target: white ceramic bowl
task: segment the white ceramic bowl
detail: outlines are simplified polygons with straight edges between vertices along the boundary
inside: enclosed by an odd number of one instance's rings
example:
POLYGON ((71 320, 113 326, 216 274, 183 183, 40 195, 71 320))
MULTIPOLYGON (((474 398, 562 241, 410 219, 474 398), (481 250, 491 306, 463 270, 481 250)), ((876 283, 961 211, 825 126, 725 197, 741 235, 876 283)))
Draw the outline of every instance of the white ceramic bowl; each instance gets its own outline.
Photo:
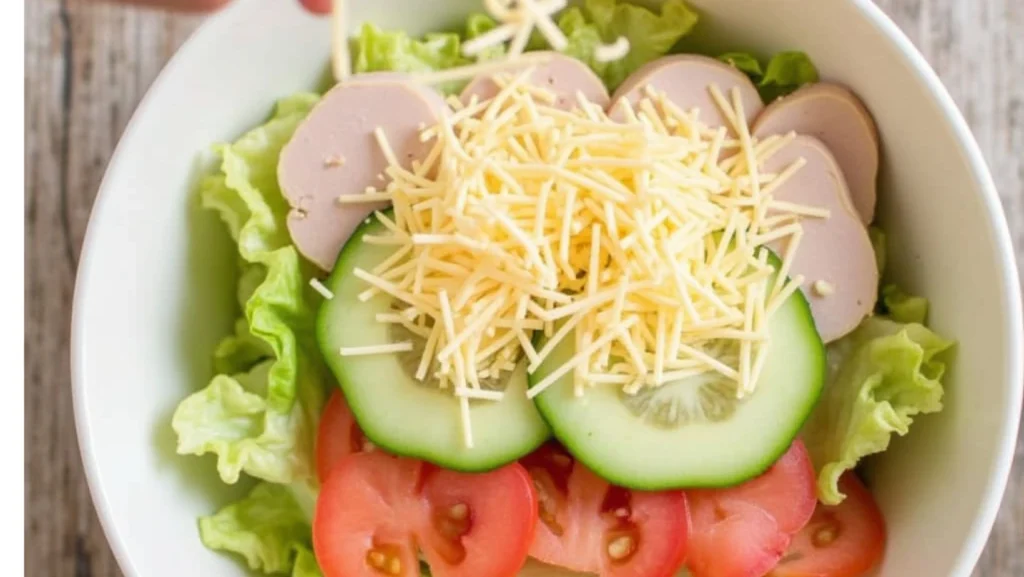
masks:
MULTIPOLYGON (((108 169, 89 226, 75 295, 72 356, 78 434, 92 494, 115 554, 128 576, 177 577, 185 566, 192 575, 224 577, 246 574, 236 559, 206 551, 199 542, 195 521, 240 491, 217 482, 210 459, 176 456, 169 417, 179 400, 209 380, 211 350, 236 315, 231 282, 234 248, 214 216, 197 211, 190 194, 199 156, 212 142, 230 140, 266 117, 275 98, 316 86, 326 70, 329 41, 328 22, 300 12, 293 0, 242 0, 212 18, 176 55, 140 105, 108 169)), ((910 290, 931 298, 933 327, 960 340, 942 414, 919 419, 909 437, 896 440, 874 469, 874 488, 891 530, 882 576, 967 576, 980 554, 996 514, 1008 474, 1021 406, 1022 352, 1020 295, 1009 236, 993 182, 963 118, 920 54, 870 0, 692 0, 705 17, 699 33, 721 49, 751 48, 765 53, 794 47, 809 52, 825 77, 851 84, 875 113, 884 148, 880 218, 891 239, 891 273, 910 290)), ((420 33, 448 25, 480 4, 477 0, 378 0, 351 2, 355 18, 420 33)))

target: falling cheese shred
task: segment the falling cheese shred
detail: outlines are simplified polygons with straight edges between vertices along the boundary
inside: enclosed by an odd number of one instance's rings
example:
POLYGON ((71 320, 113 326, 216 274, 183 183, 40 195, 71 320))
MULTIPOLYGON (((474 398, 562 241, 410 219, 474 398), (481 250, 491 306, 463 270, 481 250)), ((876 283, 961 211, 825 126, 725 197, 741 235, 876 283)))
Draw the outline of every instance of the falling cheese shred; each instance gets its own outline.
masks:
MULTIPOLYGON (((535 32, 539 34, 555 52, 565 52, 569 47, 569 39, 555 22, 555 15, 568 5, 568 0, 484 0, 483 5, 488 14, 496 20, 497 24, 494 28, 464 43, 462 47, 462 55, 468 58, 477 58, 496 47, 504 48, 505 55, 499 59, 475 63, 438 71, 413 75, 418 82, 429 85, 468 80, 477 76, 518 69, 540 62, 550 57, 542 53, 525 53, 528 43, 535 32)), ((627 38, 619 36, 613 43, 598 46, 595 51, 595 60, 604 63, 621 60, 629 54, 631 46, 627 38)), ((347 74, 338 63, 338 59, 347 57, 347 39, 341 36, 343 29, 335 28, 335 61, 336 77, 340 79, 347 74), (342 52, 341 46, 346 47, 346 51, 342 52)), ((343 22, 341 11, 341 0, 335 0, 335 22, 343 22)), ((546 103, 550 104, 555 100, 552 96, 546 103)), ((526 147, 534 141, 526 140, 526 147)))
MULTIPOLYGON (((423 142, 433 141, 433 149, 412 173, 391 162, 389 184, 361 195, 367 203, 388 197, 394 204, 394 217, 375 213, 386 232, 374 235, 374 243, 396 246, 396 253, 372 271, 353 271, 367 286, 361 300, 385 294, 397 311, 377 316, 379 322, 404 324, 425 342, 415 377, 451 391, 457 399, 466 446, 472 446, 471 402, 500 401, 505 394, 480 382, 500 382, 522 361, 532 373, 567 339, 575 352, 526 393, 535 396, 569 374, 575 395, 584 396, 590 387, 619 387, 628 394, 706 373, 731 384, 738 399, 754 393, 770 344, 767 320, 804 280, 785 278, 802 233, 801 219, 828 216, 822 209, 775 200, 771 193, 803 166, 798 162, 777 174, 763 172, 764 163, 794 135, 758 139, 749 132, 738 94, 708 88, 732 128, 711 130, 696 119, 708 116, 683 112, 655 90, 626 112, 627 122, 616 122, 581 96, 574 112, 555 109, 543 89, 527 85, 528 70, 498 78, 501 91, 490 100, 472 103, 421 133, 423 142), (777 271, 761 245, 785 246, 777 271), (548 337, 537 350, 531 341, 536 331, 548 337)), ((414 350, 410 342, 342 350, 341 354, 384 354, 414 350)), ((378 130, 377 139, 385 158, 394 159, 385 135, 378 130)))
POLYGON ((336 81, 340 82, 348 79, 351 74, 351 61, 348 36, 347 32, 348 24, 347 19, 346 0, 331 0, 332 11, 331 16, 332 44, 332 70, 336 81))
POLYGON ((319 279, 313 278, 309 283, 312 288, 327 300, 331 300, 335 297, 332 291, 331 291, 325 286, 322 283, 319 279))

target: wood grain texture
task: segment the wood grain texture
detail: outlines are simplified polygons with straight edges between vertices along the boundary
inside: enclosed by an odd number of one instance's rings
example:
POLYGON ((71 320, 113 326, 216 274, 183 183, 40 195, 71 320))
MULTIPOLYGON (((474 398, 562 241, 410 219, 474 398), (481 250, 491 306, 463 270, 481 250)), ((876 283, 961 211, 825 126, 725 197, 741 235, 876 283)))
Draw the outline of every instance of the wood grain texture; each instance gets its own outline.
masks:
MULTIPOLYGON (((80 0, 26 0, 26 131, 25 135, 26 303, 26 575, 93 577, 121 575, 101 531, 85 483, 74 431, 68 365, 70 305, 78 256, 90 209, 106 164, 131 114, 162 66, 200 21, 194 16, 173 16, 80 0)), ((925 54, 963 110, 991 166, 1009 219, 1020 264, 1024 265, 1024 3, 1020 0, 876 0, 925 54)), ((992 538, 974 575, 981 577, 1018 577, 1024 575, 1024 443, 1018 442, 1017 463, 992 538)))
POLYGON ((70 389, 68 352, 71 302, 77 260, 92 202, 112 151, 137 104, 165 62, 199 21, 195 18, 173 17, 84 1, 30 0, 26 1, 26 186, 25 207, 26 229, 26 359, 26 576, 83 577, 120 575, 100 527, 86 487, 75 436, 70 389))

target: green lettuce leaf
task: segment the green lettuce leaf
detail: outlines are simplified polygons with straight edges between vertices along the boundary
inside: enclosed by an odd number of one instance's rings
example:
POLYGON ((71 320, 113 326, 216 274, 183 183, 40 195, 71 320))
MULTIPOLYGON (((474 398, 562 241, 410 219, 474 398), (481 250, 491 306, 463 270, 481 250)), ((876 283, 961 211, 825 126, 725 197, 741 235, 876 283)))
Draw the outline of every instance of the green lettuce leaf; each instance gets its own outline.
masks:
POLYGON ((775 54, 769 61, 765 69, 764 75, 758 85, 763 98, 765 102, 770 102, 781 96, 791 93, 803 85, 817 82, 819 78, 817 69, 807 54, 799 51, 788 51, 775 54))
MULTIPOLYGON (((924 324, 927 318, 928 302, 925 298, 908 294, 895 284, 882 285, 878 307, 880 313, 898 322, 924 324)), ((871 226, 868 230, 870 239, 876 255, 876 262, 880 276, 885 272, 887 256, 886 235, 879 227, 871 226)))
POLYGON ((729 52, 718 56, 719 60, 730 64, 746 74, 757 86, 763 101, 769 102, 791 93, 806 84, 817 82, 819 77, 816 67, 806 53, 798 51, 786 51, 775 54, 763 68, 757 57, 749 53, 741 52, 729 52))
MULTIPOLYGON (((691 31, 698 21, 698 15, 682 0, 668 0, 661 5, 660 12, 616 0, 587 0, 582 7, 572 7, 562 13, 558 20, 559 27, 569 40, 565 53, 586 63, 603 81, 609 89, 613 90, 633 72, 648 62, 668 53, 677 42, 691 31), (611 62, 598 62, 594 56, 595 50, 602 44, 614 42, 618 37, 624 37, 630 42, 630 52, 622 59, 611 62)), ((545 49, 549 46, 536 33, 529 49, 545 49)))
MULTIPOLYGON (((462 54, 462 39, 473 39, 494 28, 497 23, 485 14, 473 14, 468 17, 463 37, 454 33, 440 33, 428 34, 422 39, 413 39, 405 31, 384 31, 370 23, 364 24, 356 38, 353 59, 353 69, 356 73, 380 71, 407 72, 430 72, 464 65, 476 61, 484 61, 502 56, 505 51, 504 46, 496 46, 486 49, 473 59, 465 58, 462 54)), ((452 82, 438 86, 442 91, 448 94, 459 92, 466 82, 452 82)))
POLYGON ((925 324, 928 308, 928 302, 925 298, 908 294, 895 284, 890 284, 883 287, 881 291, 882 303, 889 317, 898 322, 925 324))
MULTIPOLYGON (((468 64, 472 61, 462 56, 460 35, 455 33, 440 33, 428 34, 421 40, 413 39, 405 31, 384 31, 372 24, 365 23, 356 39, 352 70, 357 73, 381 71, 407 72, 411 73, 436 71, 468 64)), ((495 23, 482 14, 470 17, 466 27, 467 37, 472 38, 489 30, 495 23)), ((458 92, 466 82, 444 83, 438 87, 443 92, 449 94, 458 92)), ((500 55, 504 51, 500 48, 485 51, 481 59, 500 55)))
POLYGON ((660 6, 660 14, 645 8, 614 0, 586 0, 584 8, 606 43, 623 36, 630 41, 630 51, 624 59, 602 64, 600 68, 595 68, 610 89, 614 89, 634 71, 649 62, 668 53, 679 40, 691 32, 698 21, 698 15, 681 0, 667 0, 660 6))
POLYGON ((252 334, 245 318, 241 318, 236 321, 234 334, 224 338, 218 345, 214 352, 214 369, 219 374, 232 374, 246 372, 260 362, 273 357, 273 351, 266 342, 252 334))
POLYGON ((311 530, 309 518, 299 505, 288 486, 262 483, 254 488, 247 497, 222 509, 215 514, 199 520, 200 537, 205 546, 211 549, 235 553, 245 558, 249 568, 269 574, 291 575, 295 577, 323 577, 311 549, 311 530))
POLYGON ((295 562, 292 570, 291 577, 324 577, 317 563, 314 553, 310 549, 304 548, 298 548, 295 562))
MULTIPOLYGON (((465 35, 466 40, 471 40, 478 37, 495 28, 497 24, 494 20, 485 14, 478 13, 470 15, 467 19, 465 35)), ((490 60, 502 56, 505 52, 504 45, 499 45, 484 49, 477 57, 478 60, 490 60)))
MULTIPOLYGON (((178 453, 184 454, 216 453, 218 473, 223 482, 232 484, 238 481, 242 472, 261 479, 278 483, 291 483, 311 476, 316 415, 310 415, 300 403, 295 403, 295 411, 281 412, 271 409, 266 398, 270 369, 276 361, 267 361, 256 366, 250 372, 233 375, 217 375, 207 387, 185 399, 178 407, 172 421, 178 436, 178 453)), ((310 385, 320 386, 319 382, 310 385)))
POLYGON ((271 120, 233 143, 217 147, 222 159, 220 170, 203 181, 199 195, 204 206, 218 212, 238 245, 241 265, 238 293, 245 316, 236 323, 235 334, 222 341, 215 352, 215 367, 220 372, 207 387, 183 400, 171 420, 178 437, 179 454, 216 454, 218 471, 224 483, 236 483, 242 472, 272 482, 293 483, 311 476, 313 438, 328 382, 312 337, 315 308, 303 297, 308 278, 284 223, 289 208, 277 185, 276 168, 280 151, 317 100, 317 96, 304 94, 281 100, 271 120))
MULTIPOLYGON (((582 7, 572 7, 561 14, 557 23, 570 42, 565 52, 588 64, 610 89, 614 89, 631 73, 644 64, 669 52, 678 41, 690 32, 698 20, 698 16, 681 0, 666 0, 658 12, 617 0, 587 0, 582 7), (594 58, 594 52, 601 44, 615 41, 619 37, 628 38, 631 48, 629 54, 623 59, 609 63, 599 62, 594 58)), ((371 24, 364 24, 356 39, 353 57, 353 70, 358 73, 376 71, 423 72, 445 69, 466 64, 472 61, 462 56, 460 35, 452 33, 427 34, 422 40, 413 39, 405 31, 384 31, 371 24)), ((476 14, 469 17, 465 29, 465 39, 472 39, 494 28, 495 22, 486 15, 476 14)), ((500 57, 505 49, 499 45, 484 51, 477 59, 484 60, 500 57)), ((536 32, 528 45, 529 50, 548 49, 548 44, 536 32)), ((440 88, 447 93, 457 92, 465 83, 447 83, 440 88)))
POLYGON ((865 320, 855 331, 831 345, 828 352, 830 369, 829 384, 805 426, 802 434, 818 473, 818 492, 821 502, 832 505, 840 503, 844 497, 836 485, 842 473, 855 467, 862 457, 886 450, 893 433, 905 436, 916 415, 938 412, 942 407, 943 388, 940 382, 946 366, 937 356, 953 345, 921 324, 900 322, 880 317, 872 317, 865 320))
MULTIPOLYGON (((356 41, 356 50, 354 56, 354 71, 358 73, 378 71, 413 72, 428 72, 462 65, 468 62, 461 54, 461 40, 459 35, 454 33, 442 33, 428 34, 423 40, 415 40, 403 31, 384 31, 369 22, 362 26, 356 41)), ((480 22, 476 20, 478 28, 480 22)))
POLYGON ((747 75, 756 82, 760 82, 764 75, 763 69, 758 59, 751 54, 740 52, 728 52, 719 56, 718 59, 726 63, 731 65, 747 75))

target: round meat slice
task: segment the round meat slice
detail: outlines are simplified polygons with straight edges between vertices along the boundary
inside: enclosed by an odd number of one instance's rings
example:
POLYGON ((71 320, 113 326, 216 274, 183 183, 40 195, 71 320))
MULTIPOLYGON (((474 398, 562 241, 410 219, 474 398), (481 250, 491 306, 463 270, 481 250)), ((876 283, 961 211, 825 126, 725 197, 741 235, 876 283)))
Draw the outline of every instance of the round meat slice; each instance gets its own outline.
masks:
MULTIPOLYGON (((537 64, 530 76, 530 82, 553 93, 556 98, 554 106, 564 110, 570 110, 577 107, 577 92, 580 92, 591 102, 602 108, 606 108, 609 101, 609 95, 602 81, 589 67, 578 59, 555 52, 531 53, 542 58, 547 57, 542 63, 537 64)), ((475 78, 466 86, 460 96, 461 101, 468 104, 474 95, 481 101, 495 97, 501 91, 491 75, 483 75, 475 78)), ((504 74, 515 74, 514 70, 504 74)))
POLYGON ((791 132, 811 135, 822 141, 832 153, 841 168, 850 191, 853 203, 864 225, 873 221, 876 202, 876 186, 879 167, 879 140, 875 122, 863 103, 848 88, 832 83, 817 83, 805 87, 768 105, 754 122, 753 133, 759 138, 791 132))
MULTIPOLYGON (((807 162, 773 193, 773 199, 828 210, 829 218, 806 218, 802 220, 804 234, 791 263, 790 276, 803 275, 806 280, 802 288, 809 302, 819 334, 826 343, 836 340, 853 330, 874 308, 878 283, 878 276, 873 249, 865 227, 854 209, 839 165, 822 142, 810 136, 798 136, 765 161, 763 170, 768 173, 779 173, 801 158, 807 162)), ((780 255, 784 253, 788 240, 781 240, 770 247, 780 255)))
POLYGON ((384 171, 388 164, 374 134, 377 127, 381 128, 399 163, 409 169, 413 160, 424 159, 435 141, 421 142, 419 137, 422 127, 435 125, 448 108, 440 95, 397 74, 381 73, 361 75, 337 86, 327 93, 298 128, 280 155, 278 176, 283 194, 292 208, 286 220, 293 240, 301 254, 325 271, 331 271, 341 248, 358 224, 374 210, 386 207, 384 203, 338 203, 339 196, 363 193, 370 186, 382 189, 388 183, 384 171))
POLYGON ((716 84, 731 105, 730 93, 734 87, 739 89, 745 119, 748 125, 755 119, 764 107, 756 88, 747 76, 730 65, 709 57, 694 55, 674 55, 660 58, 645 65, 632 74, 613 94, 609 114, 613 119, 624 120, 622 99, 634 106, 646 95, 647 86, 652 86, 657 90, 665 93, 669 100, 686 112, 698 108, 700 121, 713 129, 725 125, 734 136, 734 130, 711 95, 710 86, 716 84))

